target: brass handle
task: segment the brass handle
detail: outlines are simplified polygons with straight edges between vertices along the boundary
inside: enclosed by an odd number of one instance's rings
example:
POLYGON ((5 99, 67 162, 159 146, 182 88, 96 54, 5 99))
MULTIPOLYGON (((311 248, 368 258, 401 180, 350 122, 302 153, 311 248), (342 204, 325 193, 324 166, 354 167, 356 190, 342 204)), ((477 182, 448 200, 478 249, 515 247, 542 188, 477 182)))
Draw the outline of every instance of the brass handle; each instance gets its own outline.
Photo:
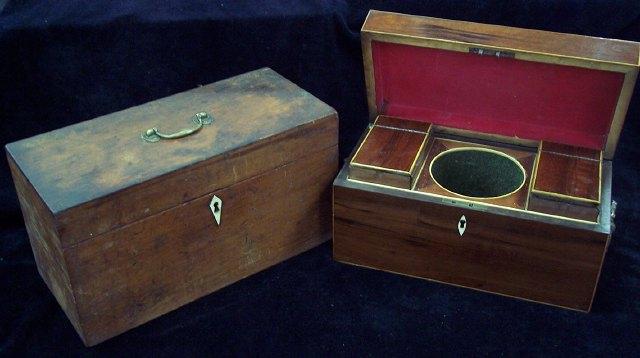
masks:
POLYGON ((161 133, 156 127, 152 128, 142 133, 141 138, 148 142, 156 142, 162 139, 176 139, 185 137, 195 133, 201 130, 204 125, 210 125, 213 121, 213 117, 205 112, 199 112, 192 117, 192 121, 197 125, 192 128, 186 128, 174 133, 168 134, 161 133))

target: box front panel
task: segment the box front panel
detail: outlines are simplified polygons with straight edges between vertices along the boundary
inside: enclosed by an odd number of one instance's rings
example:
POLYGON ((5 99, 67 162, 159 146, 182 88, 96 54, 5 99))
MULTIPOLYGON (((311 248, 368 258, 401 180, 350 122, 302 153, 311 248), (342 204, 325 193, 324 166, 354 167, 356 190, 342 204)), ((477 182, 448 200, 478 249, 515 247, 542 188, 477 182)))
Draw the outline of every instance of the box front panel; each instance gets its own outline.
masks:
POLYGON ((67 249, 65 255, 69 263, 71 279, 77 294, 80 316, 88 344, 94 344, 118 334, 207 294, 313 247, 328 239, 330 228, 330 186, 338 167, 338 150, 334 145, 264 174, 191 201, 151 217, 67 249), (222 200, 220 224, 216 222, 209 206, 214 195, 222 200))
POLYGON ((608 238, 605 234, 553 225, 545 223, 503 216, 491 213, 398 197, 335 185, 334 190, 334 256, 336 260, 362 266, 428 279, 579 310, 588 311, 590 308, 608 238))

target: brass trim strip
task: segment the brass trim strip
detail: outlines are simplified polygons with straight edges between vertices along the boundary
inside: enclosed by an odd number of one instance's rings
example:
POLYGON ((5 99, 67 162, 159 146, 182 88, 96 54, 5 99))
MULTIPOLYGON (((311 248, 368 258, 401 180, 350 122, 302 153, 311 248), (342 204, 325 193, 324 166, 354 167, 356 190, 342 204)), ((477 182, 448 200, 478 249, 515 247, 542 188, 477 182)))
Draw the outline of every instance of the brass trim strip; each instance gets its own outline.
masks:
POLYGON ((427 134, 428 132, 410 129, 394 127, 385 125, 376 124, 377 127, 382 128, 396 130, 413 133, 418 134, 427 134))
POLYGON ((357 167, 372 169, 396 174, 409 175, 410 177, 411 172, 408 171, 404 171, 390 168, 382 167, 371 165, 363 164, 355 162, 354 162, 350 165, 357 167))
MULTIPOLYGON (((550 151, 546 151, 545 149, 545 153, 561 156, 572 158, 576 158, 580 159, 585 160, 596 162, 600 161, 600 159, 596 159, 578 156, 576 155, 572 155, 565 153, 550 151)), ((600 153, 602 152, 598 150, 597 152, 600 153)))

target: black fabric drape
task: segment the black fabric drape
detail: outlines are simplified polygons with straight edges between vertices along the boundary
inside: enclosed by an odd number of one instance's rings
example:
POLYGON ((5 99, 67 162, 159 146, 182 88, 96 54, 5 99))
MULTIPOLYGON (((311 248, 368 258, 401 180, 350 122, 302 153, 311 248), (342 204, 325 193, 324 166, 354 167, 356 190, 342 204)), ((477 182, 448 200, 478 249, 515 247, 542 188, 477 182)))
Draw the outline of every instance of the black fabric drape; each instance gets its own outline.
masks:
MULTIPOLYGON (((211 354, 274 355, 325 354, 409 355, 430 353, 515 354, 616 354, 637 355, 640 332, 640 192, 638 180, 640 93, 635 94, 614 162, 613 196, 618 202, 617 230, 610 245, 591 315, 579 313, 336 263, 327 244, 206 297, 96 347, 86 350, 37 273, 6 161, 0 162, 0 352, 38 354, 211 354)), ((11 1, 0 11, 0 144, 4 144, 262 67, 271 67, 338 110, 340 117, 340 150, 342 158, 349 154, 368 121, 358 32, 369 8, 464 20, 640 41, 640 4, 637 0, 603 1, 379 1, 198 1, 192 0, 96 2, 61 0, 57 1, 11 1)), ((73 168, 58 168, 72 176, 73 168)))

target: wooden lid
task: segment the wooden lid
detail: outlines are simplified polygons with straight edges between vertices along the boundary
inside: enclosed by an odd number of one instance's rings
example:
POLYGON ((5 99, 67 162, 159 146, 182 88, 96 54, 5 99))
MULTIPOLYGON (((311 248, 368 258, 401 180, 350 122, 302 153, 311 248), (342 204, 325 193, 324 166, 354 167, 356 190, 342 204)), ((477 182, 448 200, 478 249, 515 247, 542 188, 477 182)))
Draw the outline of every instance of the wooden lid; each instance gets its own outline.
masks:
POLYGON ((640 43, 575 35, 382 12, 371 10, 362 28, 362 42, 370 118, 383 114, 420 120, 451 127, 526 139, 550 141, 605 151, 605 158, 611 158, 614 153, 640 65, 640 43))
MULTIPOLYGON (((264 68, 258 70, 54 131, 9 144, 5 147, 9 156, 35 189, 51 212, 59 219, 64 230, 76 232, 70 243, 82 240, 84 236, 93 236, 185 202, 274 168, 308 153, 309 149, 291 150, 265 147, 264 143, 287 139, 291 141, 291 146, 300 147, 299 141, 287 134, 293 128, 312 125, 320 119, 336 115, 333 109, 270 69, 264 68), (196 133, 183 138, 149 143, 141 138, 141 134, 153 127, 166 134, 195 126, 192 119, 196 112, 208 112, 214 120, 196 133), (258 151, 262 154, 252 159, 244 158, 250 151, 258 151), (79 208, 88 209, 83 217, 73 214, 79 208), (106 221, 93 216, 110 217, 106 221)), ((337 135, 322 144, 327 147, 337 144, 337 135)))

